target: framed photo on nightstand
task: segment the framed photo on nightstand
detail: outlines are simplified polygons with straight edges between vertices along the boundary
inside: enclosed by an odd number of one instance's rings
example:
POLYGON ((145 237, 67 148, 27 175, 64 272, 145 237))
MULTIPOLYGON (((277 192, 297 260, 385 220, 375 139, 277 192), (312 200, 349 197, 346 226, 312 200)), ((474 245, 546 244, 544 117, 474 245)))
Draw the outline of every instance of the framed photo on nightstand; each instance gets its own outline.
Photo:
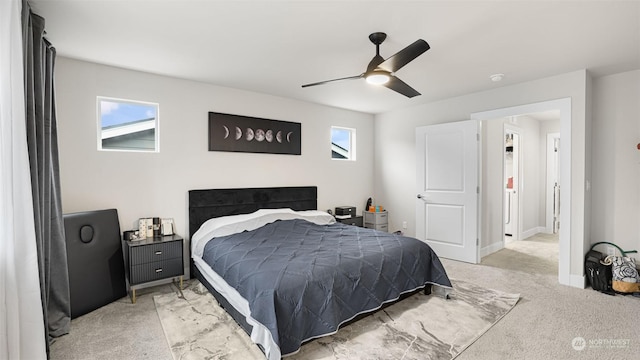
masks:
POLYGON ((172 218, 162 218, 161 221, 161 232, 163 236, 169 235, 173 235, 174 233, 174 222, 172 218))

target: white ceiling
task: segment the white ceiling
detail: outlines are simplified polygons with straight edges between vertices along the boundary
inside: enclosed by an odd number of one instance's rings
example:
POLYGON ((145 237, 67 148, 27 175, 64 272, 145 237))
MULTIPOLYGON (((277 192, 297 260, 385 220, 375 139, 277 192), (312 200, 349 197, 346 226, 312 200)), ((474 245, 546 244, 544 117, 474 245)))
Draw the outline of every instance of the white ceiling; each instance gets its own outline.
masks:
POLYGON ((640 1, 369 1, 309 0, 287 1, 259 0, 248 1, 186 0, 28 0, 34 11, 45 18, 48 38, 61 56, 301 100, 369 113, 377 113, 587 68, 595 77, 640 68, 640 1), (389 35, 381 47, 381 56, 387 58, 419 38, 426 40, 432 48, 397 72, 397 76, 423 94, 410 99, 387 89, 370 85, 360 79, 301 89, 302 84, 361 74, 375 53, 375 47, 368 39, 369 34, 378 30, 389 35), (505 73, 504 80, 494 83, 488 78, 493 73, 505 73))

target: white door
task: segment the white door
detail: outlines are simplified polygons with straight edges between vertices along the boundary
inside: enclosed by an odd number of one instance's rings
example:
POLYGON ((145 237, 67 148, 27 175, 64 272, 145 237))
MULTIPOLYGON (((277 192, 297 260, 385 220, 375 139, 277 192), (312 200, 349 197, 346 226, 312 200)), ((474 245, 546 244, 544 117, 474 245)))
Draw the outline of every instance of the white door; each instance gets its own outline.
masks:
POLYGON ((551 133, 547 135, 547 163, 546 202, 546 232, 555 234, 558 233, 560 224, 560 181, 559 177, 560 171, 559 165, 560 137, 560 133, 551 133))
POLYGON ((416 128, 417 164, 416 237, 430 245, 437 254, 442 257, 472 263, 478 263, 478 216, 479 124, 477 120, 448 123, 416 128))

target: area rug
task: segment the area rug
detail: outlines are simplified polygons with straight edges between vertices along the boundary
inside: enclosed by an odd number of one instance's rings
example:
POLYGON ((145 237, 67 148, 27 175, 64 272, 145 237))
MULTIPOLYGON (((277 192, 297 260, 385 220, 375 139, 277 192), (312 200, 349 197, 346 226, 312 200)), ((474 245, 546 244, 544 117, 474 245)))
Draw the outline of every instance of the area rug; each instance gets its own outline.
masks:
MULTIPOLYGON (((321 359, 334 360, 357 359, 453 359, 476 340, 512 309, 519 300, 519 294, 511 294, 485 288, 461 280, 452 280, 454 288, 448 299, 435 293, 431 295, 415 294, 340 329, 336 334, 311 341, 303 345, 299 352, 285 359, 321 359)), ((249 337, 217 303, 203 285, 194 280, 184 291, 154 296, 154 300, 161 323, 174 360, 199 359, 265 359, 264 355, 249 337)))

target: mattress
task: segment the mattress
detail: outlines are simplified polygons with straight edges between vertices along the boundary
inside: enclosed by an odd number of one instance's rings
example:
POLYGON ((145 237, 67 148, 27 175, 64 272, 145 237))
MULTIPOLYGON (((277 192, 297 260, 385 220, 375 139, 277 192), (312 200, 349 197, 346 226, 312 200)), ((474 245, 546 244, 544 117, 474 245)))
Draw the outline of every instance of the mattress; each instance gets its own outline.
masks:
POLYGON ((305 341, 335 333, 340 325, 361 314, 376 310, 386 303, 397 300, 401 295, 432 284, 450 288, 451 284, 439 259, 429 246, 417 239, 338 223, 328 214, 316 211, 295 212, 287 209, 279 209, 232 217, 216 218, 204 223, 192 238, 192 255, 195 265, 210 285, 223 296, 245 319, 252 328, 250 335, 253 341, 261 346, 269 359, 276 359, 296 352, 305 341))

